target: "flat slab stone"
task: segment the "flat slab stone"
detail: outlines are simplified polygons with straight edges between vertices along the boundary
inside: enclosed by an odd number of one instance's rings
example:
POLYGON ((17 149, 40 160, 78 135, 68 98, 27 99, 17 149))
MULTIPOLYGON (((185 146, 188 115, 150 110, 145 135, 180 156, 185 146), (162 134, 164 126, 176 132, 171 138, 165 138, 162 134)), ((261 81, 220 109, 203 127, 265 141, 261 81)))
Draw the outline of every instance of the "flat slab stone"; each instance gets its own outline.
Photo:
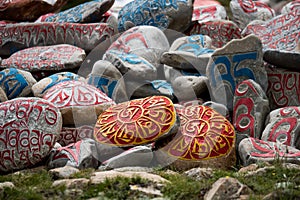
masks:
POLYGON ((0 172, 10 172, 33 166, 44 159, 49 154, 55 143, 62 126, 62 119, 61 114, 57 108, 51 103, 45 100, 38 98, 17 98, 0 104, 1 119, 0 122, 0 144, 1 148, 0 153, 0 172))
POLYGON ((90 51, 107 38, 117 33, 113 25, 106 23, 91 23, 87 24, 71 23, 55 23, 43 22, 41 23, 29 23, 7 24, 4 26, 0 26, 0 33, 2 36, 0 39, 0 56, 8 56, 20 50, 31 47, 38 46, 48 46, 60 44, 68 44, 76 46, 85 50, 90 51))
POLYGON ((128 146, 140 145, 153 142, 159 138, 167 135, 174 125, 176 120, 176 114, 174 106, 172 102, 169 98, 161 96, 153 96, 145 98, 133 100, 121 103, 111 107, 100 115, 96 124, 94 134, 97 141, 101 143, 123 147, 128 146))
POLYGON ((75 143, 85 138, 88 138, 93 139, 94 125, 82 125, 84 126, 76 127, 63 127, 61 131, 57 140, 57 142, 63 146, 66 146, 72 143, 75 143))
POLYGON ((295 71, 300 72, 300 42, 299 44, 299 51, 293 51, 277 50, 269 49, 265 51, 263 55, 263 59, 270 64, 281 68, 288 69, 295 71))
POLYGON ((17 52, 13 54, 8 58, 3 60, 1 64, 1 68, 7 68, 12 67, 32 72, 37 71, 55 71, 71 69, 79 67, 84 60, 86 56, 85 51, 82 49, 71 45, 61 44, 62 45, 44 46, 40 46, 28 48, 17 52))

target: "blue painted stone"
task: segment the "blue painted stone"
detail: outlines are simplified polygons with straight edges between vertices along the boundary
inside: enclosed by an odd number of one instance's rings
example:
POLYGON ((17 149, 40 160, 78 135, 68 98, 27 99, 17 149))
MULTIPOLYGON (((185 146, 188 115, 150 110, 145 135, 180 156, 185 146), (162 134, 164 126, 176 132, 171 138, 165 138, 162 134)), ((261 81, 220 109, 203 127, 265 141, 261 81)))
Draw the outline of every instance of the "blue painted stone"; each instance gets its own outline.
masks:
POLYGON ((118 17, 119 23, 118 28, 120 32, 127 30, 134 26, 145 25, 149 25, 157 27, 161 29, 173 29, 179 31, 183 31, 186 29, 192 18, 193 6, 192 0, 135 0, 125 5, 119 12, 118 17))
POLYGON ((14 68, 9 68, 2 70, 0 73, 0 85, 1 87, 5 92, 8 99, 12 99, 18 97, 24 97, 30 94, 31 92, 31 88, 36 82, 36 81, 33 77, 30 72, 25 71, 14 68))

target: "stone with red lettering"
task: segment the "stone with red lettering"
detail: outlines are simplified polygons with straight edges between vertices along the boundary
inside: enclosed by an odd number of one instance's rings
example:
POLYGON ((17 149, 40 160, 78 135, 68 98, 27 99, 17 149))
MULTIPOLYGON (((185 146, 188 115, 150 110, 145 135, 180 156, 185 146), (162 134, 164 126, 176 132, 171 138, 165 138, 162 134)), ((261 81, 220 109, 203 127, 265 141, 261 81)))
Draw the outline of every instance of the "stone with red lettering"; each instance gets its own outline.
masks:
POLYGON ((262 162, 275 162, 279 160, 282 161, 290 163, 300 164, 300 150, 290 146, 275 142, 259 140, 260 139, 253 138, 249 137, 251 138, 244 138, 240 143, 238 149, 239 155, 241 159, 243 166, 245 166, 249 165, 253 163, 262 162))
POLYGON ((206 74, 209 80, 209 83, 212 100, 225 105, 228 107, 229 111, 233 111, 233 103, 234 93, 238 84, 247 79, 251 79, 258 83, 266 92, 268 84, 267 74, 265 69, 263 65, 263 60, 262 45, 260 39, 254 35, 250 35, 242 39, 236 39, 231 41, 227 45, 222 48, 216 50, 213 54, 208 65, 206 70, 206 74))
POLYGON ((299 123, 300 125, 300 107, 298 106, 290 106, 288 107, 280 108, 272 111, 269 115, 267 120, 266 121, 266 126, 262 134, 262 135, 261 139, 265 141, 270 141, 294 147, 298 149, 300 149, 300 137, 299 133, 300 129, 299 123))
POLYGON ((261 1, 245 0, 233 0, 231 1, 230 2, 230 8, 232 12, 233 16, 233 19, 238 26, 242 29, 243 29, 251 22, 255 20, 259 20, 266 21, 272 19, 275 15, 275 11, 266 4, 261 1))
POLYGON ((95 87, 86 83, 78 81, 64 81, 50 88, 47 92, 42 98, 52 103, 59 108, 62 114, 63 118, 63 122, 64 126, 75 125, 77 126, 95 124, 98 116, 104 111, 111 106, 116 103, 111 99, 104 93, 95 87))
POLYGON ((34 96, 42 98, 47 91, 52 87, 57 84, 65 81, 69 81, 73 80, 80 81, 84 82, 85 80, 84 78, 74 73, 70 72, 60 72, 55 74, 54 74, 40 80, 31 87, 33 88, 31 88, 34 95, 34 96))
POLYGON ((50 102, 39 98, 16 98, 0 104, 1 119, 0 122, 1 129, 0 138, 0 144, 1 148, 0 153, 0 171, 5 173, 23 169, 26 168, 31 167, 44 159, 50 152, 54 145, 62 127, 62 120, 60 111, 50 102))
POLYGON ((268 77, 268 85, 267 94, 269 101, 271 110, 272 110, 283 107, 290 106, 296 106, 300 105, 300 95, 299 86, 298 86, 300 82, 300 73, 298 72, 280 68, 275 67, 268 65, 267 64, 266 69, 268 77))
POLYGON ((0 72, 0 86, 4 91, 8 99, 12 99, 18 97, 25 97, 32 93, 32 89, 31 91, 32 86, 36 83, 36 81, 30 72, 14 68, 8 68, 1 71, 0 72))
POLYGON ((15 68, 32 72, 41 71, 55 71, 66 70, 75 68, 79 67, 84 60, 86 56, 85 51, 82 49, 71 45, 61 44, 62 45, 44 46, 40 46, 28 48, 17 52, 12 55, 8 58, 3 60, 1 66, 3 68, 8 68, 13 67, 15 68))
POLYGON ((226 9, 221 5, 216 3, 202 5, 196 6, 194 1, 194 5, 192 21, 197 21, 201 22, 217 20, 225 20, 227 17, 226 9))
POLYGON ((233 111, 233 124, 235 128, 238 138, 246 136, 260 139, 263 131, 265 127, 265 120, 270 111, 268 98, 260 85, 253 80, 249 79, 242 82, 239 85, 238 84, 234 94, 233 111))
POLYGON ((60 10, 66 3, 66 1, 62 0, 33 0, 35 1, 29 0, 4 0, 6 1, 1 1, 0 6, 0 19, 6 20, 17 21, 34 21, 40 16, 47 13, 56 12, 60 10))
MULTIPOLYGON (((269 50, 269 49, 273 50, 282 51, 299 51, 300 21, 299 15, 300 11, 297 9, 291 12, 277 16, 265 22, 255 23, 251 23, 243 30, 242 34, 245 35, 253 34, 260 38, 262 42, 263 47, 263 51, 269 50)), ((288 59, 286 59, 286 63, 290 63, 288 59)))
POLYGON ((292 1, 284 5, 281 10, 281 14, 287 14, 291 12, 296 10, 300 10, 300 0, 296 0, 292 1))
POLYGON ((226 44, 233 39, 238 39, 242 38, 241 30, 234 22, 227 20, 213 20, 211 21, 206 21, 202 22, 196 21, 192 22, 189 27, 185 32, 185 34, 190 35, 200 34, 209 36, 212 40, 212 44, 213 46, 218 48, 222 47, 226 44))
POLYGON ((48 46, 61 44, 65 44, 74 45, 86 51, 92 51, 95 47, 106 39, 112 36, 117 33, 114 25, 107 23, 90 23, 86 24, 72 23, 55 23, 43 22, 41 23, 27 23, 7 24, 4 26, 0 26, 0 35, 3 35, 0 38, 0 56, 8 56, 20 50, 31 47, 40 46, 48 46))
POLYGON ((63 146, 66 146, 72 143, 75 143, 85 138, 88 138, 93 139, 94 125, 82 125, 84 126, 74 127, 63 127, 61 131, 57 140, 57 142, 63 146))

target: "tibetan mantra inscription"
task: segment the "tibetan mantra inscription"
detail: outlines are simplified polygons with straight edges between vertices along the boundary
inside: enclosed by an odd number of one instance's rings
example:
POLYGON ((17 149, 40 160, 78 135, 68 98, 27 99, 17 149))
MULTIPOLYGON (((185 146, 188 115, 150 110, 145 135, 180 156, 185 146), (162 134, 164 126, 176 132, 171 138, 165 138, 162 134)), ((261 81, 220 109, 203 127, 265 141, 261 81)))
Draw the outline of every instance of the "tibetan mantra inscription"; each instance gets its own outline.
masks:
POLYGON ((137 99, 119 104, 108 109, 100 115, 96 124, 94 132, 94 136, 98 142, 122 147, 145 144, 152 142, 161 137, 169 133, 175 122, 176 118, 176 114, 174 106, 172 102, 169 98, 161 96, 152 96, 141 99, 137 99))
POLYGON ((233 148, 235 140, 235 133, 233 125, 224 117, 209 107, 200 105, 194 106, 189 106, 182 109, 176 109, 179 115, 180 119, 180 133, 168 144, 161 149, 166 152, 170 155, 182 160, 189 160, 194 161, 207 159, 219 157, 224 156, 229 154, 233 148))

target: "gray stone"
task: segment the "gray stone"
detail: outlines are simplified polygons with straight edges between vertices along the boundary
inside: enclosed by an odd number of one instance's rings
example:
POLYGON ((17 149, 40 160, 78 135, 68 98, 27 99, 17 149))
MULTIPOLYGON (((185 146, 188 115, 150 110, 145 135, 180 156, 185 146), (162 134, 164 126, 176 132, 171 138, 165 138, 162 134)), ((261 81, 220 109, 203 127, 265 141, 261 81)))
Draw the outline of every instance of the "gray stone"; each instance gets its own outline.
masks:
POLYGON ((83 188, 87 186, 88 186, 88 185, 90 181, 89 179, 85 178, 79 178, 75 179, 66 179, 56 180, 52 183, 52 187, 67 186, 65 187, 69 189, 72 188, 83 188))
POLYGON ((0 192, 1 192, 6 188, 10 188, 11 189, 15 188, 15 185, 11 182, 5 181, 7 182, 1 182, 0 185, 0 192))
MULTIPOLYGON (((271 49, 269 49, 265 51, 263 55, 263 59, 270 64, 274 65, 274 66, 299 72, 300 66, 300 51, 290 51, 271 49)), ((299 43, 299 48, 300 46, 300 41, 299 43)))
POLYGON ((183 174, 195 180, 199 180, 198 181, 212 178, 213 176, 213 169, 209 168, 193 168, 189 170, 184 172, 183 174))
POLYGON ((163 66, 164 70, 164 75, 167 82, 172 83, 177 77, 182 76, 201 76, 201 74, 196 69, 192 70, 184 70, 172 67, 172 66, 165 65, 163 66))
POLYGON ((230 121, 231 117, 229 111, 225 105, 212 101, 207 101, 205 102, 201 105, 210 107, 214 110, 217 111, 217 112, 225 117, 230 121))
POLYGON ((0 103, 4 102, 8 100, 7 96, 5 92, 2 88, 1 86, 0 88, 0 103))
POLYGON ((226 45, 222 48, 216 50, 213 54, 207 67, 206 75, 208 76, 209 82, 210 87, 209 87, 212 100, 225 105, 228 107, 229 111, 233 111, 233 103, 234 93, 238 84, 245 80, 250 79, 255 81, 262 86, 263 90, 266 91, 268 84, 267 74, 265 69, 263 65, 262 52, 262 45, 260 39, 254 35, 250 35, 242 39, 237 39, 233 40, 226 45))
POLYGON ((80 170, 74 167, 70 166, 63 166, 65 167, 61 167, 53 169, 52 169, 48 171, 51 176, 55 179, 66 179, 72 176, 72 175, 80 172, 80 170))

